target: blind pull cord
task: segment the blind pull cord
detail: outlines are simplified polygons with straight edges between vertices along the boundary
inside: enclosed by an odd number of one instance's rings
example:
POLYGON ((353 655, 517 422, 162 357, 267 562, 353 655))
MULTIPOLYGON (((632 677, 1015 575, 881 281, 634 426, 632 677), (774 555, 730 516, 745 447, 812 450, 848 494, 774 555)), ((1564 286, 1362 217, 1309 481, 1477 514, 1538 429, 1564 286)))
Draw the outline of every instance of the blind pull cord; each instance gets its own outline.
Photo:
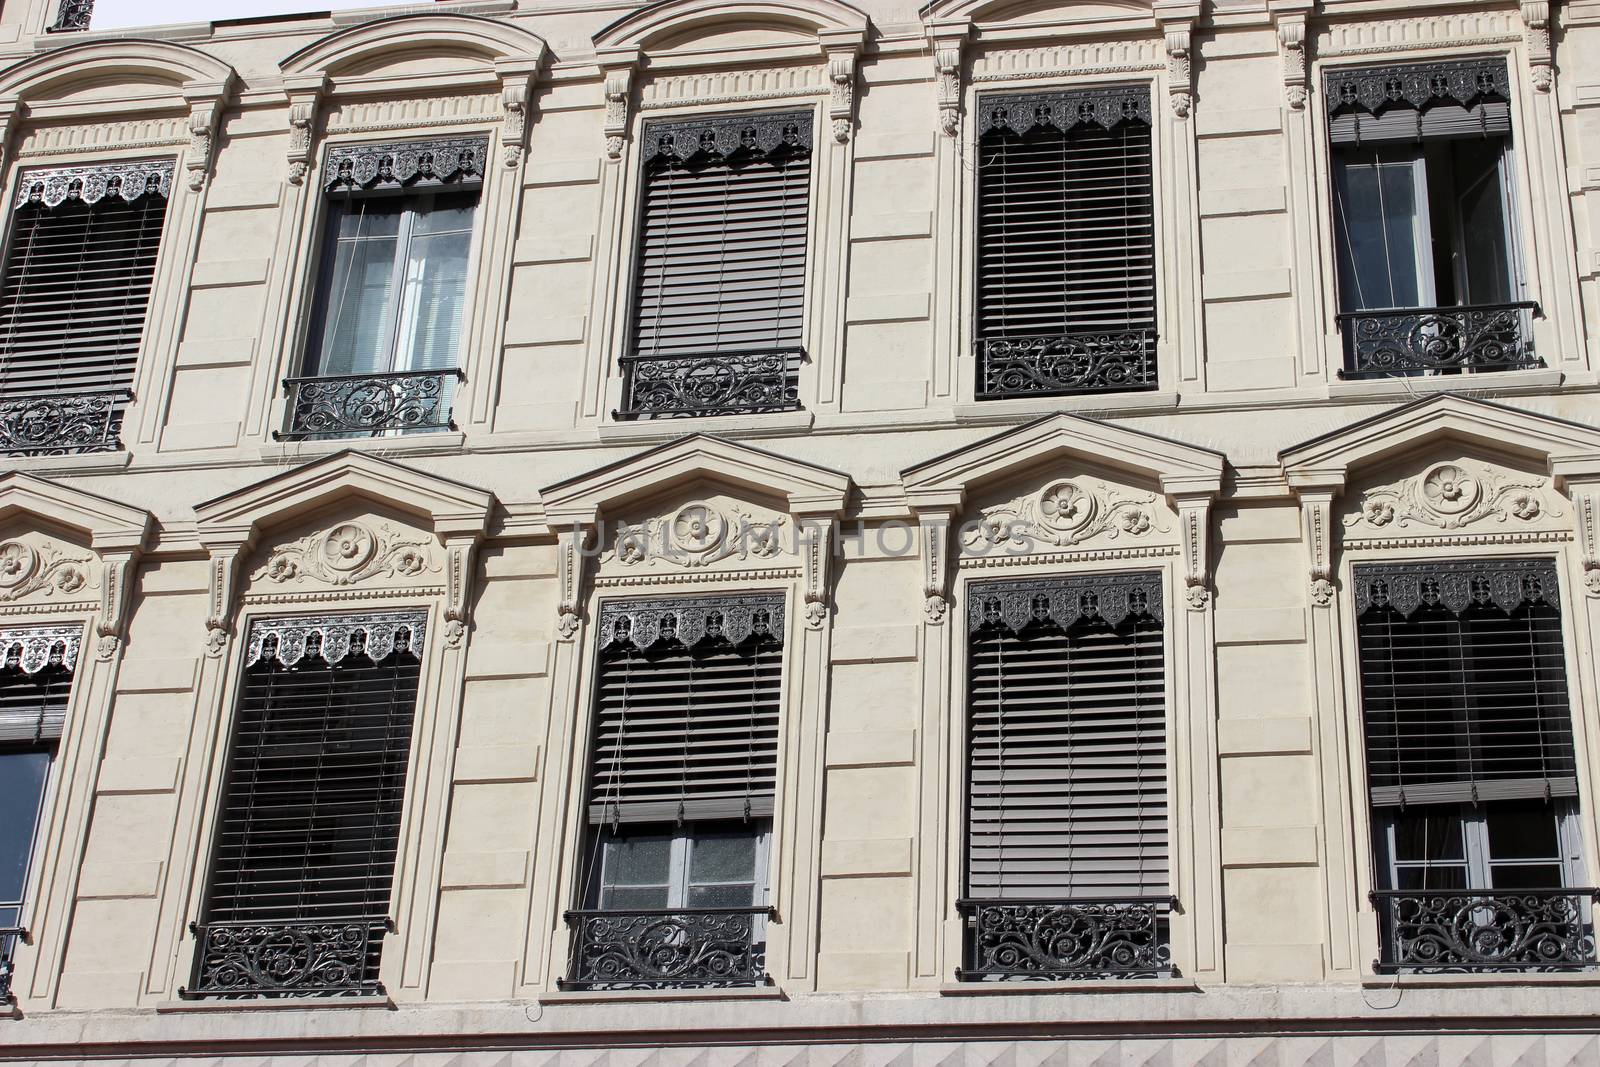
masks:
POLYGON ((760 638, 753 638, 750 704, 748 711, 747 755, 745 793, 743 808, 743 817, 745 824, 751 820, 752 811, 754 752, 756 731, 755 724, 759 703, 759 679, 761 662, 760 657, 761 649, 760 638))
POLYGON ((693 730, 694 708, 694 675, 695 659, 693 647, 685 646, 688 667, 683 729, 681 735, 680 783, 676 822, 676 827, 681 828, 686 820, 686 800, 689 781, 689 763, 691 756, 691 735, 693 730))

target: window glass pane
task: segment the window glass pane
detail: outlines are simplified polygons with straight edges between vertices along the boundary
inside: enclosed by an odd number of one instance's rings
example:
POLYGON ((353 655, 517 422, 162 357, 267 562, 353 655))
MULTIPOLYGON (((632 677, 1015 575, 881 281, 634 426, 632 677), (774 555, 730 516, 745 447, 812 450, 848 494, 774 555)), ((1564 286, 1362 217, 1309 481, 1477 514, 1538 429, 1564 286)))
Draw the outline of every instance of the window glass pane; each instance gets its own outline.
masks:
MULTIPOLYGON (((1498 802, 1485 806, 1490 861, 1512 859, 1560 859, 1557 812, 1553 805, 1538 801, 1524 802, 1498 802)), ((1558 881, 1549 885, 1562 884, 1558 881)))
POLYGON ((0 926, 8 925, 7 916, 13 912, 7 906, 20 904, 24 890, 51 754, 45 750, 0 751, 0 926))
POLYGON ((323 280, 324 327, 315 374, 326 375, 373 373, 389 370, 388 340, 392 314, 392 287, 399 228, 405 202, 398 200, 363 199, 337 204, 336 236, 323 280))
POLYGON ((1562 866, 1558 864, 1541 864, 1519 865, 1491 864, 1494 889, 1548 889, 1561 887, 1564 883, 1562 866))
POLYGON ((608 887, 603 890, 599 906, 603 909, 665 909, 668 905, 668 889, 665 885, 650 887, 624 887, 620 888, 608 887))
POLYGON ((1504 141, 1499 138, 1464 138, 1450 141, 1456 192, 1455 210, 1459 235, 1457 275, 1461 302, 1469 304, 1499 303, 1513 300, 1504 188, 1500 173, 1500 162, 1504 153, 1504 141))
POLYGON ((1465 854, 1462 820, 1458 811, 1422 808, 1399 813, 1394 816, 1396 862, 1435 862, 1445 860, 1464 860, 1465 854))
POLYGON ((630 834, 625 836, 609 836, 604 841, 603 879, 606 886, 665 886, 669 880, 672 841, 668 834, 630 834))
POLYGON ((460 328, 467 276, 467 263, 471 240, 469 232, 417 236, 411 241, 407 263, 396 357, 396 370, 429 370, 448 369, 457 366, 460 328))
POLYGON ((731 884, 727 885, 690 886, 687 903, 691 907, 749 907, 754 905, 754 887, 749 884, 731 884))
POLYGON ((1469 887, 1466 865, 1399 866, 1396 870, 1396 889, 1405 890, 1432 889, 1460 889, 1469 887))
POLYGON ((753 882, 755 877, 756 832, 696 834, 692 842, 689 880, 692 885, 723 882, 753 882))
POLYGON ((1397 157, 1394 150, 1344 149, 1339 154, 1335 196, 1335 231, 1340 253, 1341 306, 1345 310, 1420 306, 1422 293, 1417 242, 1418 207, 1415 186, 1417 161, 1408 154, 1397 157))

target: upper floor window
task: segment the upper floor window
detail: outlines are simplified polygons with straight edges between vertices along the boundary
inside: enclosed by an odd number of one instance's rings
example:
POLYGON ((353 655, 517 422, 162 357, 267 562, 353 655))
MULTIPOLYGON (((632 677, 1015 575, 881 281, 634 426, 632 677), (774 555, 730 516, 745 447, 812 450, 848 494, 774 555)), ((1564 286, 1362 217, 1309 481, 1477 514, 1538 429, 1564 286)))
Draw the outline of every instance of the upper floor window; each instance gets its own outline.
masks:
POLYGON ((94 4, 94 0, 56 0, 57 5, 55 19, 48 28, 50 32, 60 32, 90 29, 94 4))
POLYGON ((0 1006, 11 998, 12 955, 17 941, 23 934, 24 910, 45 798, 70 700, 72 681, 81 642, 81 629, 75 626, 0 630, 0 1006))
POLYGON ((145 326, 175 163, 166 160, 96 166, 24 170, 13 209, 0 293, 0 454, 16 456, 92 453, 118 449, 122 414, 131 394, 145 326))
POLYGON ((1497 58, 1331 70, 1326 75, 1333 184, 1333 224, 1338 257, 1339 319, 1346 345, 1346 377, 1371 377, 1435 372, 1515 369, 1541 365, 1533 351, 1530 321, 1536 305, 1524 300, 1512 198, 1511 125, 1505 60, 1497 58))
POLYGON ((966 878, 961 902, 967 930, 960 979, 978 981, 1154 977, 1170 975, 1167 761, 1164 632, 1160 573, 1149 572, 975 583, 969 593, 966 878))
POLYGON ((767 852, 774 808, 782 685, 783 597, 774 594, 609 602, 603 605, 587 795, 589 834, 581 908, 567 916, 575 929, 568 987, 609 989, 758 984, 766 982, 767 852))
POLYGON ((1583 874, 1577 823, 1578 791, 1556 567, 1547 559, 1357 566, 1355 578, 1361 688, 1378 890, 1373 894, 1381 925, 1383 969, 1409 971, 1575 970, 1595 965, 1589 906, 1595 890, 1580 887, 1583 874))
POLYGON ((351 145, 331 149, 322 178, 329 206, 312 312, 312 328, 302 375, 290 380, 289 437, 361 436, 451 428, 451 406, 459 369, 465 305, 486 142, 482 137, 386 145, 351 145))
POLYGON ((798 408, 798 374, 803 355, 813 116, 810 110, 645 123, 642 138, 643 173, 633 319, 627 352, 622 356, 623 406, 614 414, 621 419, 649 419, 783 411, 798 408))
POLYGON ((988 399, 1150 389, 1156 388, 1156 288, 1150 92, 1146 85, 980 96, 978 111, 976 294, 977 397, 988 399))
POLYGON ((262 620, 252 625, 215 830, 212 863, 200 922, 192 985, 182 993, 191 998, 342 996, 382 993, 378 972, 391 897, 425 633, 425 612, 403 612, 262 620))

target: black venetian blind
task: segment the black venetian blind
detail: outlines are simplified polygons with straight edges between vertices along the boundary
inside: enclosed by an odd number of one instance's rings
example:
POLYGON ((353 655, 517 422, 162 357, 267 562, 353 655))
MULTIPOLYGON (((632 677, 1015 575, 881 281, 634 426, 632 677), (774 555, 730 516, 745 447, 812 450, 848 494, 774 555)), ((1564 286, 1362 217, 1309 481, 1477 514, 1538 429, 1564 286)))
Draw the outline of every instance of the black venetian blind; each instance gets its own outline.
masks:
POLYGON ((147 185, 149 164, 112 168, 112 191, 104 178, 77 177, 70 180, 64 193, 26 173, 22 176, 23 201, 14 212, 0 293, 0 393, 8 397, 131 388, 148 309, 167 203, 159 177, 147 185))
POLYGON ((1152 152, 1148 86, 983 97, 980 103, 978 148, 977 331, 980 354, 997 359, 999 366, 980 366, 979 394, 1062 393, 1154 386, 1156 311, 1152 152), (1003 358, 1019 354, 1020 345, 1033 357, 1055 357, 1057 362, 1029 377, 1003 358))
POLYGON ((1547 560, 1500 560, 1494 561, 1359 567, 1355 571, 1362 694, 1371 803, 1381 806, 1576 795, 1576 773, 1555 564, 1547 560))
POLYGON ((54 627, 43 630, 0 630, 0 743, 34 744, 59 740, 63 734, 81 636, 69 627, 54 627))
POLYGON ((654 601, 614 601, 603 606, 587 811, 592 824, 614 824, 771 816, 773 809, 782 685, 783 598, 776 596, 732 596, 654 601))
POLYGON ((1435 137, 1500 136, 1511 133, 1507 68, 1502 56, 1435 63, 1400 63, 1387 66, 1331 69, 1325 73, 1325 99, 1328 110, 1330 142, 1336 146, 1417 141, 1435 137))
POLYGON ((1160 580, 1155 573, 979 584, 971 589, 968 670, 968 895, 978 899, 1132 897, 1165 896, 1169 892, 1163 632, 1160 580))

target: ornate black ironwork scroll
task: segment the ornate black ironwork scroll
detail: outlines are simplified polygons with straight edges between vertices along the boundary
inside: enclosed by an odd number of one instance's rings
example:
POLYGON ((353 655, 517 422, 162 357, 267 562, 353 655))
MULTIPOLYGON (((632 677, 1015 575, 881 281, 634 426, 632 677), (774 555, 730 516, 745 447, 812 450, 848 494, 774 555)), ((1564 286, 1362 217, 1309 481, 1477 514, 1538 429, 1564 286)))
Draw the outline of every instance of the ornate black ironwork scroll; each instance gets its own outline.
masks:
POLYGON ((1036 93, 981 94, 978 99, 978 135, 982 135, 996 129, 1003 129, 1022 135, 1037 127, 1049 127, 1064 132, 1088 123, 1110 129, 1124 122, 1151 123, 1150 87, 1146 84, 1088 87, 1036 93))
POLYGON ((130 395, 126 389, 104 391, 0 397, 0 456, 60 456, 119 451, 123 405, 130 395))
POLYGON ((1130 331, 980 339, 977 343, 979 397, 987 399, 1109 391, 1121 392, 1156 388, 1155 330, 1139 329, 1130 331))
POLYGON ((671 910, 579 910, 566 912, 565 919, 574 932, 569 977, 558 984, 564 989, 655 989, 705 986, 746 987, 766 984, 764 926, 773 913, 768 906, 737 908, 690 908, 671 910))
POLYGON ((321 437, 374 436, 389 433, 414 433, 446 431, 455 428, 451 418, 451 385, 463 377, 459 369, 325 377, 303 377, 284 380, 289 396, 289 428, 281 437, 292 440, 321 437))
POLYGON ((1169 898, 1125 898, 1089 900, 963 900, 957 906, 965 918, 965 954, 958 980, 1087 980, 1113 978, 1157 978, 1173 976, 1167 922, 1174 901, 1169 898))
POLYGON ((397 650, 406 651, 420 658, 425 644, 427 614, 423 611, 392 611, 339 615, 291 616, 257 619, 250 627, 245 666, 252 665, 263 659, 277 659, 283 666, 292 667, 306 656, 317 658, 332 666, 352 654, 362 656, 379 663, 397 650))
POLYGON ((16 927, 2 927, 0 931, 0 1006, 12 1001, 12 981, 14 970, 13 957, 16 945, 26 936, 26 931, 16 927))
MULTIPOLYGON (((0 669, 34 675, 48 667, 63 667, 69 672, 75 669, 80 654, 83 635, 82 625, 7 627, 0 630, 0 669)), ((0 555, 0 579, 5 579, 9 570, 16 565, 23 573, 32 570, 34 564, 14 556, 0 555)))
POLYGON ((1350 312, 1336 316, 1346 339, 1346 378, 1369 378, 1437 371, 1493 371, 1538 368, 1545 364, 1534 352, 1530 320, 1539 305, 1529 301, 1501 304, 1350 312))
POLYGON ((330 146, 323 173, 323 187, 330 193, 402 188, 443 184, 459 187, 482 183, 488 142, 486 137, 461 137, 376 144, 362 143, 330 146))
POLYGON ((809 150, 813 143, 813 111, 801 110, 743 115, 719 115, 693 119, 646 122, 642 138, 642 156, 646 164, 660 155, 686 161, 703 154, 727 158, 741 151, 761 156, 809 150))
POLYGON ((754 635, 782 643, 785 630, 785 602, 780 594, 756 594, 671 599, 650 601, 612 600, 603 603, 600 610, 599 637, 601 649, 620 641, 627 641, 637 648, 646 649, 662 640, 676 640, 686 647, 691 647, 708 637, 722 637, 735 646, 754 635))
POLYGON ((1594 887, 1544 890, 1411 890, 1374 892, 1370 896, 1380 916, 1382 940, 1379 971, 1432 972, 1553 971, 1592 969, 1597 964, 1590 905, 1600 894, 1594 887))
POLYGON ((1422 109, 1441 103, 1470 108, 1484 101, 1509 99, 1509 78, 1504 58, 1491 56, 1441 62, 1401 63, 1364 67, 1338 67, 1329 69, 1323 74, 1326 104, 1329 116, 1345 111, 1362 111, 1377 115, 1396 107, 1422 109))
POLYGON ((48 28, 50 32, 82 31, 90 29, 94 4, 94 0, 60 0, 57 10, 56 20, 48 28))
POLYGON ((618 419, 706 416, 761 413, 799 410, 798 380, 803 351, 797 347, 742 351, 714 351, 701 353, 661 355, 629 355, 619 358, 625 373, 626 406, 613 412, 618 419))
POLYGON ((1425 605, 1440 604, 1456 614, 1475 604, 1492 604, 1509 614, 1524 603, 1544 602, 1559 609, 1559 588, 1554 561, 1546 559, 1485 559, 1472 561, 1363 565, 1354 570, 1356 615, 1360 615, 1372 607, 1388 606, 1407 617, 1425 605))
POLYGON ((151 194, 169 197, 176 166, 175 159, 100 164, 96 165, 29 168, 22 172, 13 206, 41 205, 52 209, 73 201, 93 205, 107 198, 119 198, 129 203, 151 194))
POLYGON ((383 936, 391 926, 387 920, 336 920, 283 922, 229 922, 191 925, 199 941, 193 986, 179 992, 185 999, 272 996, 299 997, 380 995, 385 991, 377 975, 383 936))
POLYGON ((1162 618, 1162 578, 1158 572, 1096 574, 1073 577, 972 583, 968 593, 968 621, 971 632, 997 624, 1019 633, 1031 623, 1049 621, 1064 629, 1083 618, 1101 618, 1114 627, 1132 615, 1147 615, 1158 620, 1162 618))

